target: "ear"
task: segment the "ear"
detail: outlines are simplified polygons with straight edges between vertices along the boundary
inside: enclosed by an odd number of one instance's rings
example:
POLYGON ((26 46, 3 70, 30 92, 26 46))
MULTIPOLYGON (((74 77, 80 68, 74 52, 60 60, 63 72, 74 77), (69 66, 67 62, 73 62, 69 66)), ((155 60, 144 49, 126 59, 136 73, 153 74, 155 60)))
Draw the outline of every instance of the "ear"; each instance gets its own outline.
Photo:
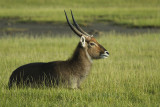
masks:
POLYGON ((83 36, 81 36, 80 40, 82 47, 85 47, 85 37, 83 36))

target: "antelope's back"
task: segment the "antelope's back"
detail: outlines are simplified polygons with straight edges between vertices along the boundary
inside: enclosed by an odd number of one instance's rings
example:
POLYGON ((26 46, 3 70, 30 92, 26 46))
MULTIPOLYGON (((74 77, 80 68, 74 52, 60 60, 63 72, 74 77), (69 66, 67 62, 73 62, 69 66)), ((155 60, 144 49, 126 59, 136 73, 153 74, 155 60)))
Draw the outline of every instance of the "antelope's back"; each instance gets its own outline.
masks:
POLYGON ((31 83, 41 84, 45 79, 51 79, 47 81, 49 81, 55 79, 58 75, 58 71, 56 69, 56 63, 58 63, 58 61, 54 62, 46 63, 32 63, 21 66, 14 71, 13 72, 10 77, 9 82, 9 87, 12 87, 13 82, 14 83, 17 85, 18 85, 22 83, 28 84, 31 83))

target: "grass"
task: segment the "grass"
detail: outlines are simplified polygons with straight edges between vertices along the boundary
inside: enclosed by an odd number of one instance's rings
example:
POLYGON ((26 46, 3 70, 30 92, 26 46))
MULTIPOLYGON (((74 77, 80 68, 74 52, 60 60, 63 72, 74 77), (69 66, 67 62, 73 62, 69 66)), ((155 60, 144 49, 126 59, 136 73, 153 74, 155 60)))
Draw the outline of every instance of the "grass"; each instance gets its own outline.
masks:
POLYGON ((22 89, 13 89, 9 90, 7 86, 8 81, 9 77, 14 69, 21 65, 32 62, 45 62, 57 60, 64 60, 70 57, 79 40, 79 37, 52 37, 48 36, 42 37, 29 37, 23 35, 25 34, 20 34, 15 37, 4 37, 0 38, 0 101, 0 105, 2 106, 8 107, 12 105, 12 107, 23 106, 31 106, 35 107, 42 106, 87 106, 91 107, 112 106, 122 107, 129 106, 137 106, 135 107, 145 106, 156 107, 160 105, 160 71, 159 61, 160 57, 160 38, 159 34, 137 34, 136 36, 128 35, 123 35, 110 33, 96 39, 111 53, 108 59, 95 60, 93 63, 92 71, 86 80, 82 83, 82 90, 71 90, 63 88, 44 88, 34 89, 30 88, 22 89))
POLYGON ((0 19, 15 19, 11 21, 26 22, 43 22, 66 23, 66 21, 63 10, 66 9, 68 12, 70 8, 71 9, 73 10, 76 18, 80 23, 91 23, 95 21, 100 22, 111 22, 115 24, 128 26, 133 27, 160 27, 160 12, 159 14, 160 8, 160 1, 158 0, 106 0, 102 0, 97 2, 96 0, 83 0, 79 1, 71 0, 57 0, 59 1, 51 0, 13 0, 0 0, 0 19))

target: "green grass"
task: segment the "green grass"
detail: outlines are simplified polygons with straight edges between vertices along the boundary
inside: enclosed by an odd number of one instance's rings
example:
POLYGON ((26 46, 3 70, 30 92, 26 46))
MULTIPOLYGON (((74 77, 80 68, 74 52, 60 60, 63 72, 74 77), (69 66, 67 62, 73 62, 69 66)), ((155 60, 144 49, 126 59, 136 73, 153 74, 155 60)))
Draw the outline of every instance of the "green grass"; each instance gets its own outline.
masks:
POLYGON ((93 0, 83 0, 79 1, 71 0, 57 0, 59 1, 53 0, 4 0, 0 0, 0 19, 14 19, 14 21, 25 22, 51 22, 66 23, 66 20, 64 14, 64 10, 65 8, 68 13, 71 8, 73 10, 76 18, 80 23, 91 23, 95 21, 108 22, 112 22, 115 24, 128 26, 141 27, 146 27, 144 26, 151 27, 149 26, 156 27, 160 27, 160 1, 158 0, 99 0, 101 1, 93 0))
POLYGON ((50 88, 34 89, 30 88, 22 89, 13 89, 9 90, 7 86, 8 80, 13 70, 21 65, 32 62, 45 62, 57 60, 65 60, 70 57, 78 42, 80 38, 76 37, 60 37, 49 37, 49 35, 44 37, 28 37, 21 34, 17 35, 17 37, 4 37, 0 38, 0 105, 7 107, 11 106, 13 107, 30 106, 34 107, 45 106, 45 107, 50 106, 66 106, 70 107, 81 106, 97 107, 112 106, 122 107, 129 106, 139 107, 143 106, 158 107, 160 104, 160 68, 159 64, 160 54, 160 34, 137 34, 136 36, 128 35, 123 35, 111 33, 98 38, 97 39, 110 53, 109 59, 105 59, 97 60, 93 61, 93 65, 92 70, 90 74, 82 84, 82 90, 71 90, 63 88, 50 88))

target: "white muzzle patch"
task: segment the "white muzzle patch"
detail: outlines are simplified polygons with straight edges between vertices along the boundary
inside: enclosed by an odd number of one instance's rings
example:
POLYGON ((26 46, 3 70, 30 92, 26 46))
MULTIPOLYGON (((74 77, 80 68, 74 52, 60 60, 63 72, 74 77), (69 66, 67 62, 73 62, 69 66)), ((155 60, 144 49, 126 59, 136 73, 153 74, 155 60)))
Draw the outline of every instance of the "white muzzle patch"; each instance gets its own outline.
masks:
POLYGON ((105 59, 103 58, 108 58, 109 54, 108 50, 107 52, 106 50, 103 55, 102 53, 100 56, 100 58, 105 59))

